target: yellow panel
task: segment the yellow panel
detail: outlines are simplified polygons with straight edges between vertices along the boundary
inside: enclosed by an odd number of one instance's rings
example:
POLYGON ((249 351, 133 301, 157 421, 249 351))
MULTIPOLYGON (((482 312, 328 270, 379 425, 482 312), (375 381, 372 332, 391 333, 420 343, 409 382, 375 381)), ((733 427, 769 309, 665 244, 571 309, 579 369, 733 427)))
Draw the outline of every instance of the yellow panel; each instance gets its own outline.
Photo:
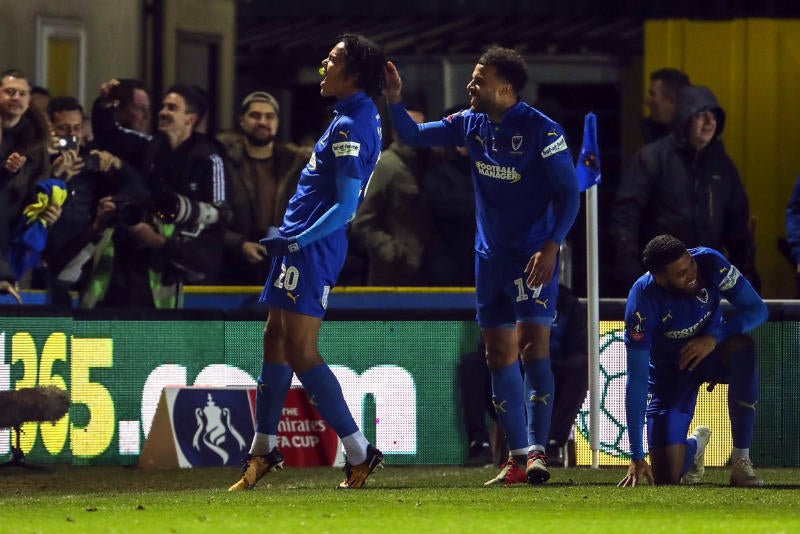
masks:
MULTIPOLYGON (((800 94, 800 21, 794 20, 780 21, 777 42, 778 67, 777 78, 777 114, 776 167, 777 175, 774 189, 779 198, 775 214, 779 216, 777 235, 785 235, 784 209, 788 201, 800 170, 800 158, 797 154, 800 150, 800 94)), ((775 280, 782 281, 784 286, 790 288, 793 275, 788 263, 777 253, 775 269, 769 271, 775 280)))
POLYGON ((779 22, 767 20, 750 20, 748 25, 747 66, 746 90, 747 104, 743 119, 747 132, 744 153, 745 164, 741 170, 747 187, 752 213, 757 222, 756 235, 758 246, 758 267, 764 281, 764 294, 775 296, 787 284, 781 284, 775 275, 779 259, 775 244, 783 226, 784 215, 783 210, 788 200, 788 195, 784 199, 774 186, 777 178, 777 139, 780 126, 777 121, 777 99, 778 95, 777 74, 778 68, 777 39, 779 22))
MULTIPOLYGON (((700 388, 694 417, 689 427, 689 435, 696 426, 704 425, 712 429, 712 437, 706 450, 705 465, 710 466, 724 466, 729 459, 733 446, 727 402, 727 393, 728 385, 719 383, 710 394, 704 386, 700 388)), ((592 460, 591 446, 584 432, 578 431, 575 435, 577 465, 592 465, 592 460)), ((629 464, 631 460, 600 451, 598 460, 599 466, 616 466, 629 464)))
POLYGON ((47 71, 48 88, 53 96, 78 96, 78 43, 76 39, 49 37, 48 42, 48 56, 47 71))
MULTIPOLYGON (((650 82, 649 77, 650 73, 662 68, 673 68, 682 69, 684 62, 683 38, 685 21, 680 20, 645 21, 645 35, 644 82, 643 86, 646 95, 650 82)), ((643 114, 648 113, 643 98, 643 114)))
POLYGON ((762 278, 764 296, 774 298, 793 296, 793 277, 789 265, 778 252, 775 242, 785 231, 785 208, 800 168, 796 153, 800 144, 800 100, 797 95, 800 84, 800 20, 743 19, 730 21, 659 20, 645 22, 645 76, 660 67, 675 67, 688 73, 693 83, 710 86, 728 114, 723 137, 729 154, 739 169, 750 199, 752 213, 757 220, 756 243, 758 250, 758 269, 762 278))

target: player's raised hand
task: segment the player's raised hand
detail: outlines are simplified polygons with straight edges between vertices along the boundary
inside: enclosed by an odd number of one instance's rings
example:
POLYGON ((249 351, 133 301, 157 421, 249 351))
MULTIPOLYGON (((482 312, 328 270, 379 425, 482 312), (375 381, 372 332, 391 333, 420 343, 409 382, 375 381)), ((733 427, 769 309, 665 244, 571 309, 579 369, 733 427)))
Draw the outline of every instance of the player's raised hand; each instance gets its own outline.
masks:
POLYGON ((386 61, 384 68, 384 80, 383 93, 385 97, 390 104, 394 104, 399 103, 402 99, 402 80, 398 70, 392 61, 386 61))
POLYGON ((651 468, 645 459, 638 459, 632 461, 628 469, 626 476, 618 483, 617 487, 636 487, 640 482, 643 477, 648 481, 650 485, 654 485, 654 480, 651 468))

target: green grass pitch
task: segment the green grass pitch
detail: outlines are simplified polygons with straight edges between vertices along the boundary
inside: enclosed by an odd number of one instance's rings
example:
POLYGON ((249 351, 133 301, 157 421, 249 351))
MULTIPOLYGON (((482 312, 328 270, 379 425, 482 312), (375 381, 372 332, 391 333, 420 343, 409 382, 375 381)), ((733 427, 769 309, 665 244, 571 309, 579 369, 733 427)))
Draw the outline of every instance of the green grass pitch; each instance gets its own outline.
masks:
POLYGON ((587 468, 553 469, 551 481, 545 486, 482 487, 482 483, 496 474, 495 468, 474 469, 446 466, 387 467, 375 472, 364 490, 342 491, 333 488, 343 478, 340 470, 328 468, 288 469, 267 475, 253 491, 228 493, 226 488, 237 479, 240 471, 228 468, 153 471, 122 467, 49 465, 39 472, 15 467, 0 470, 0 533, 257 533, 487 533, 639 533, 652 534, 660 532, 723 533, 800 532, 800 469, 758 469, 767 484, 764 488, 742 489, 727 486, 727 470, 707 468, 705 483, 697 486, 616 488, 616 482, 624 476, 624 468, 591 469, 587 468))

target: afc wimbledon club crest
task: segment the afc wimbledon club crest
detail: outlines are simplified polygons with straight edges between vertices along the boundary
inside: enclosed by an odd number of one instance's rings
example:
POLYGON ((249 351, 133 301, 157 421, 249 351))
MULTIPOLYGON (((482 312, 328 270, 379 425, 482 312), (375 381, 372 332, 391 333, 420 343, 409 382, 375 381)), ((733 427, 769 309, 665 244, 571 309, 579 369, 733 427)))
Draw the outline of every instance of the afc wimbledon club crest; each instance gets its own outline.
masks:
POLYGON ((239 465, 246 455, 253 435, 253 420, 248 397, 245 390, 217 390, 212 392, 187 389, 180 391, 175 401, 174 420, 176 435, 181 451, 189 463, 194 466, 239 465))

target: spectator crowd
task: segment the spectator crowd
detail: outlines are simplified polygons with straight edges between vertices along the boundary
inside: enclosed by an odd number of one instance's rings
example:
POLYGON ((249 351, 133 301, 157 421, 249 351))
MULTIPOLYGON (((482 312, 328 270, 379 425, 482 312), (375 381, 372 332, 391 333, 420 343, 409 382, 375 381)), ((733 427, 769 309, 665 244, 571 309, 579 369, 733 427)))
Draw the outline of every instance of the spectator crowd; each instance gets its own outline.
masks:
MULTIPOLYGON (((138 79, 112 80, 103 84, 88 114, 73 96, 53 95, 45 88, 32 85, 25 73, 9 68, 0 77, 0 205, 0 292, 21 301, 20 288, 47 290, 50 304, 68 307, 77 295, 82 307, 173 307, 182 284, 263 285, 272 258, 259 242, 273 225, 279 227, 302 170, 311 157, 311 146, 279 141, 281 103, 267 91, 253 91, 240 101, 235 129, 214 135, 204 125, 210 103, 200 88, 176 84, 161 95, 152 95, 138 79), (43 182, 54 179, 62 183, 66 196, 62 206, 53 201, 32 215, 43 182), (46 236, 32 242, 27 227, 39 220, 46 236)), ((690 247, 704 245, 720 250, 760 289, 755 256, 754 223, 743 182, 722 141, 726 115, 710 88, 692 85, 688 75, 672 68, 652 72, 648 96, 649 116, 641 121, 644 146, 632 159, 610 206, 610 223, 605 232, 615 267, 612 286, 603 294, 623 296, 644 270, 638 254, 652 237, 669 231, 690 247)), ((463 148, 411 148, 391 134, 391 124, 385 125, 384 150, 366 192, 365 199, 350 227, 351 247, 339 284, 344 285, 416 286, 474 286, 475 203, 470 164, 463 148)), ((788 207, 784 253, 799 273, 800 253, 799 195, 796 190, 788 207)), ((426 120, 422 108, 409 103, 408 112, 417 123, 426 120)), ((443 111, 444 118, 469 106, 465 104, 443 111)))

